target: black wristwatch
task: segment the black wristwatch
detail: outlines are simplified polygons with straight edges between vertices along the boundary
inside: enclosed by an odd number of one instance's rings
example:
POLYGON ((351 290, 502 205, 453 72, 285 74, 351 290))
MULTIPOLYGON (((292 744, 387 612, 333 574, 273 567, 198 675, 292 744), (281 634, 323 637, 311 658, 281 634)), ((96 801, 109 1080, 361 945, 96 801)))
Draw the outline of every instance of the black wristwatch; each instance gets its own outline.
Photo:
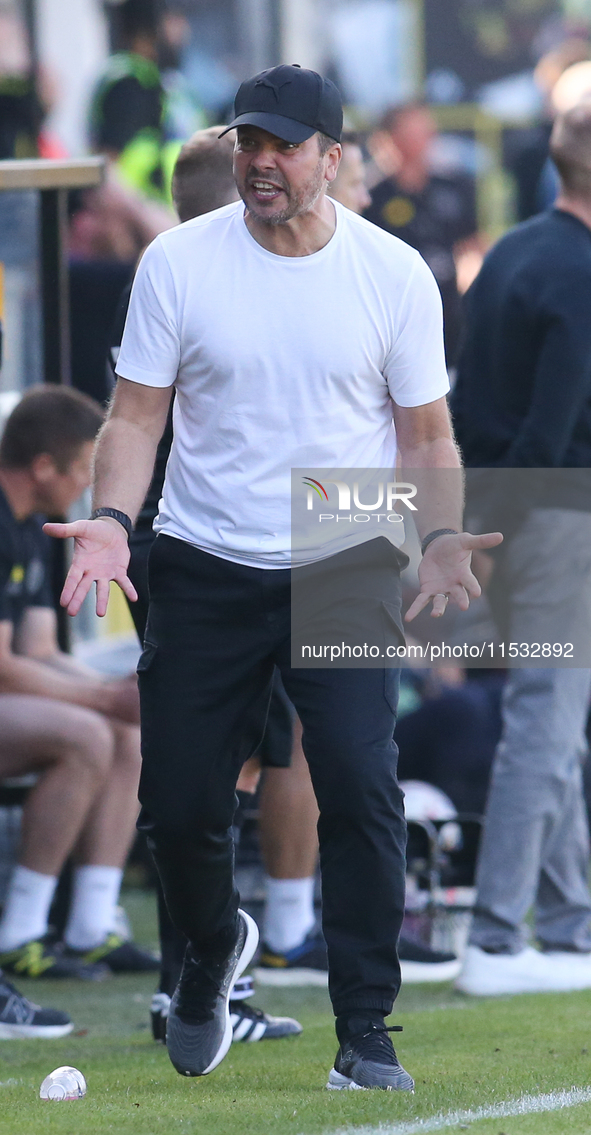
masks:
POLYGON ((449 528, 443 528, 434 530, 424 537, 421 544, 421 553, 424 555, 430 543, 440 536, 448 534, 458 534, 457 530, 449 528))
POLYGON ((90 518, 92 520, 103 517, 110 517, 119 522, 126 531, 128 538, 130 537, 133 529, 133 525, 131 519, 127 514, 120 510, 108 507, 100 507, 92 511, 90 518))

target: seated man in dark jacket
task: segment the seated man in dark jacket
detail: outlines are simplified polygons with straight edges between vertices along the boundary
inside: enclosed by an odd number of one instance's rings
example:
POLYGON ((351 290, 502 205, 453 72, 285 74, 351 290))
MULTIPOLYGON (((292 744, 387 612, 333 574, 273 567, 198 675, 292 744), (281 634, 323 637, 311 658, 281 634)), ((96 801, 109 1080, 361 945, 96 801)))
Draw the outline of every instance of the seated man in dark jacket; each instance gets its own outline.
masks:
POLYGON ((5 971, 33 977, 100 977, 110 969, 154 969, 156 960, 119 936, 116 932, 116 909, 124 864, 134 834, 140 761, 136 677, 108 680, 59 650, 52 596, 50 542, 41 530, 42 514, 63 515, 89 484, 93 442, 102 420, 101 408, 86 396, 64 387, 46 386, 29 389, 7 420, 0 445, 0 778, 36 773, 38 778, 25 803, 19 861, 13 873, 0 920, 0 965, 5 971), (48 915, 60 872, 70 854, 74 856, 73 894, 65 933, 65 947, 47 941, 48 915))

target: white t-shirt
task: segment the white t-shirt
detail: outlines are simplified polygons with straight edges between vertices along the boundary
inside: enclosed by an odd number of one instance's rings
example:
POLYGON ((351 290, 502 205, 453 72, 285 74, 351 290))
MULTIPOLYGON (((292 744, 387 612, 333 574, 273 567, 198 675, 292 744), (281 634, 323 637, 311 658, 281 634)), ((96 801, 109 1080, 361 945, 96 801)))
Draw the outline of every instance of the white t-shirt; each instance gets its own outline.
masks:
POLYGON ((396 452, 391 400, 406 408, 432 402, 449 391, 443 348, 441 299, 432 273, 414 249, 333 201, 338 222, 333 237, 322 250, 304 257, 281 257, 262 248, 245 227, 243 202, 237 202, 160 234, 145 252, 136 275, 116 373, 126 379, 154 387, 175 386, 174 439, 155 528, 223 558, 257 567, 280 568, 290 566, 291 468, 395 468, 396 452))

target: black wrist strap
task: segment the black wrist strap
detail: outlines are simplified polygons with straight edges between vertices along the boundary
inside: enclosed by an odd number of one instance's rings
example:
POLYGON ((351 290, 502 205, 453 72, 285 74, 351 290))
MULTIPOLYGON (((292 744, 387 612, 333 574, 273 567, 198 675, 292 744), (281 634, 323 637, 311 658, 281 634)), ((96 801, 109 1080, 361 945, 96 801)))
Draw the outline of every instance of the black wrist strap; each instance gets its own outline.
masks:
POLYGON ((458 534, 457 530, 449 528, 443 528, 434 530, 424 537, 421 544, 421 553, 424 555, 430 543, 439 537, 448 534, 458 534))
POLYGON ((125 513, 116 509, 108 507, 99 507, 92 512, 90 518, 92 520, 102 517, 109 517, 114 519, 119 522, 126 531, 128 538, 131 534, 133 529, 133 525, 130 517, 125 513))

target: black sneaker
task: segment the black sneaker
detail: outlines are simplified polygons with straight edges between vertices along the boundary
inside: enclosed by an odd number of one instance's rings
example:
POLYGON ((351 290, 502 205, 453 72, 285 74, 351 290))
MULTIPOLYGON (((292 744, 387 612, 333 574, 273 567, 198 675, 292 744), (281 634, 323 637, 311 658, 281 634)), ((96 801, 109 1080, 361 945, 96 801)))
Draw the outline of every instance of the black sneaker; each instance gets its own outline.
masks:
POLYGON ((401 966, 402 982, 406 984, 413 984, 425 982, 441 982, 455 979, 459 974, 461 967, 461 963, 454 953, 434 950, 420 942, 401 936, 398 947, 398 954, 401 966))
POLYGON ((71 948, 65 947, 64 956, 77 959, 84 964, 88 965, 103 964, 113 973, 130 973, 153 972, 158 971, 160 967, 160 961, 154 954, 137 946, 133 941, 127 940, 115 933, 110 933, 100 945, 88 951, 77 951, 71 948))
POLYGON ((180 1075, 199 1076, 208 1074, 221 1062, 231 1046, 233 1033, 230 1017, 230 998, 234 982, 250 962, 258 943, 258 929, 253 919, 241 909, 238 913, 239 925, 238 939, 232 951, 224 962, 217 964, 198 961, 192 956, 190 944, 187 950, 180 980, 171 1002, 167 1025, 167 1046, 171 1061, 180 1075))
MULTIPOLYGON (((161 989, 152 996, 150 1013, 152 1034, 155 1042, 166 1043, 166 1029, 171 1000, 171 996, 161 989)), ((231 1008, 234 1000, 243 1000, 250 997, 254 994, 253 980, 251 974, 239 976, 235 981, 231 995, 231 1008)))
POLYGON ((391 1031, 402 1031, 400 1026, 388 1027, 361 1019, 352 1019, 350 1023, 352 1032, 340 1046, 326 1086, 329 1090, 362 1089, 404 1090, 414 1092, 414 1080, 400 1065, 389 1035, 391 1031))
POLYGON ((73 979, 92 981, 100 980, 109 975, 109 970, 104 964, 87 964, 78 956, 69 956, 60 943, 51 943, 46 940, 37 940, 28 942, 17 948, 0 954, 0 969, 11 974, 30 978, 73 979))
MULTIPOLYGON (((232 1042, 254 1042, 265 1039, 276 1039, 299 1035, 303 1031, 300 1023, 294 1019, 285 1017, 274 1017, 247 1003, 231 997, 230 1006, 230 1019, 232 1027, 232 1042)), ((151 1020, 152 1034, 155 1041, 165 1043, 167 1022, 171 999, 166 993, 158 992, 152 997, 151 1008, 151 1020)))
POLYGON ((274 1017, 244 1001, 237 1001, 232 999, 230 1003, 230 1017, 233 1033, 232 1042, 254 1042, 266 1039, 278 1039, 290 1036, 300 1035, 303 1030, 301 1025, 297 1020, 286 1017, 274 1017))
POLYGON ((254 973, 255 978, 261 985, 284 986, 303 986, 310 985, 327 987, 328 981, 328 963, 326 945, 323 936, 317 933, 307 936, 302 943, 284 954, 275 953, 264 942, 254 973))
POLYGON ((69 1034, 73 1028, 73 1023, 67 1013, 57 1010, 41 1008, 23 996, 0 973, 0 1039, 31 1038, 58 1038, 69 1034))

